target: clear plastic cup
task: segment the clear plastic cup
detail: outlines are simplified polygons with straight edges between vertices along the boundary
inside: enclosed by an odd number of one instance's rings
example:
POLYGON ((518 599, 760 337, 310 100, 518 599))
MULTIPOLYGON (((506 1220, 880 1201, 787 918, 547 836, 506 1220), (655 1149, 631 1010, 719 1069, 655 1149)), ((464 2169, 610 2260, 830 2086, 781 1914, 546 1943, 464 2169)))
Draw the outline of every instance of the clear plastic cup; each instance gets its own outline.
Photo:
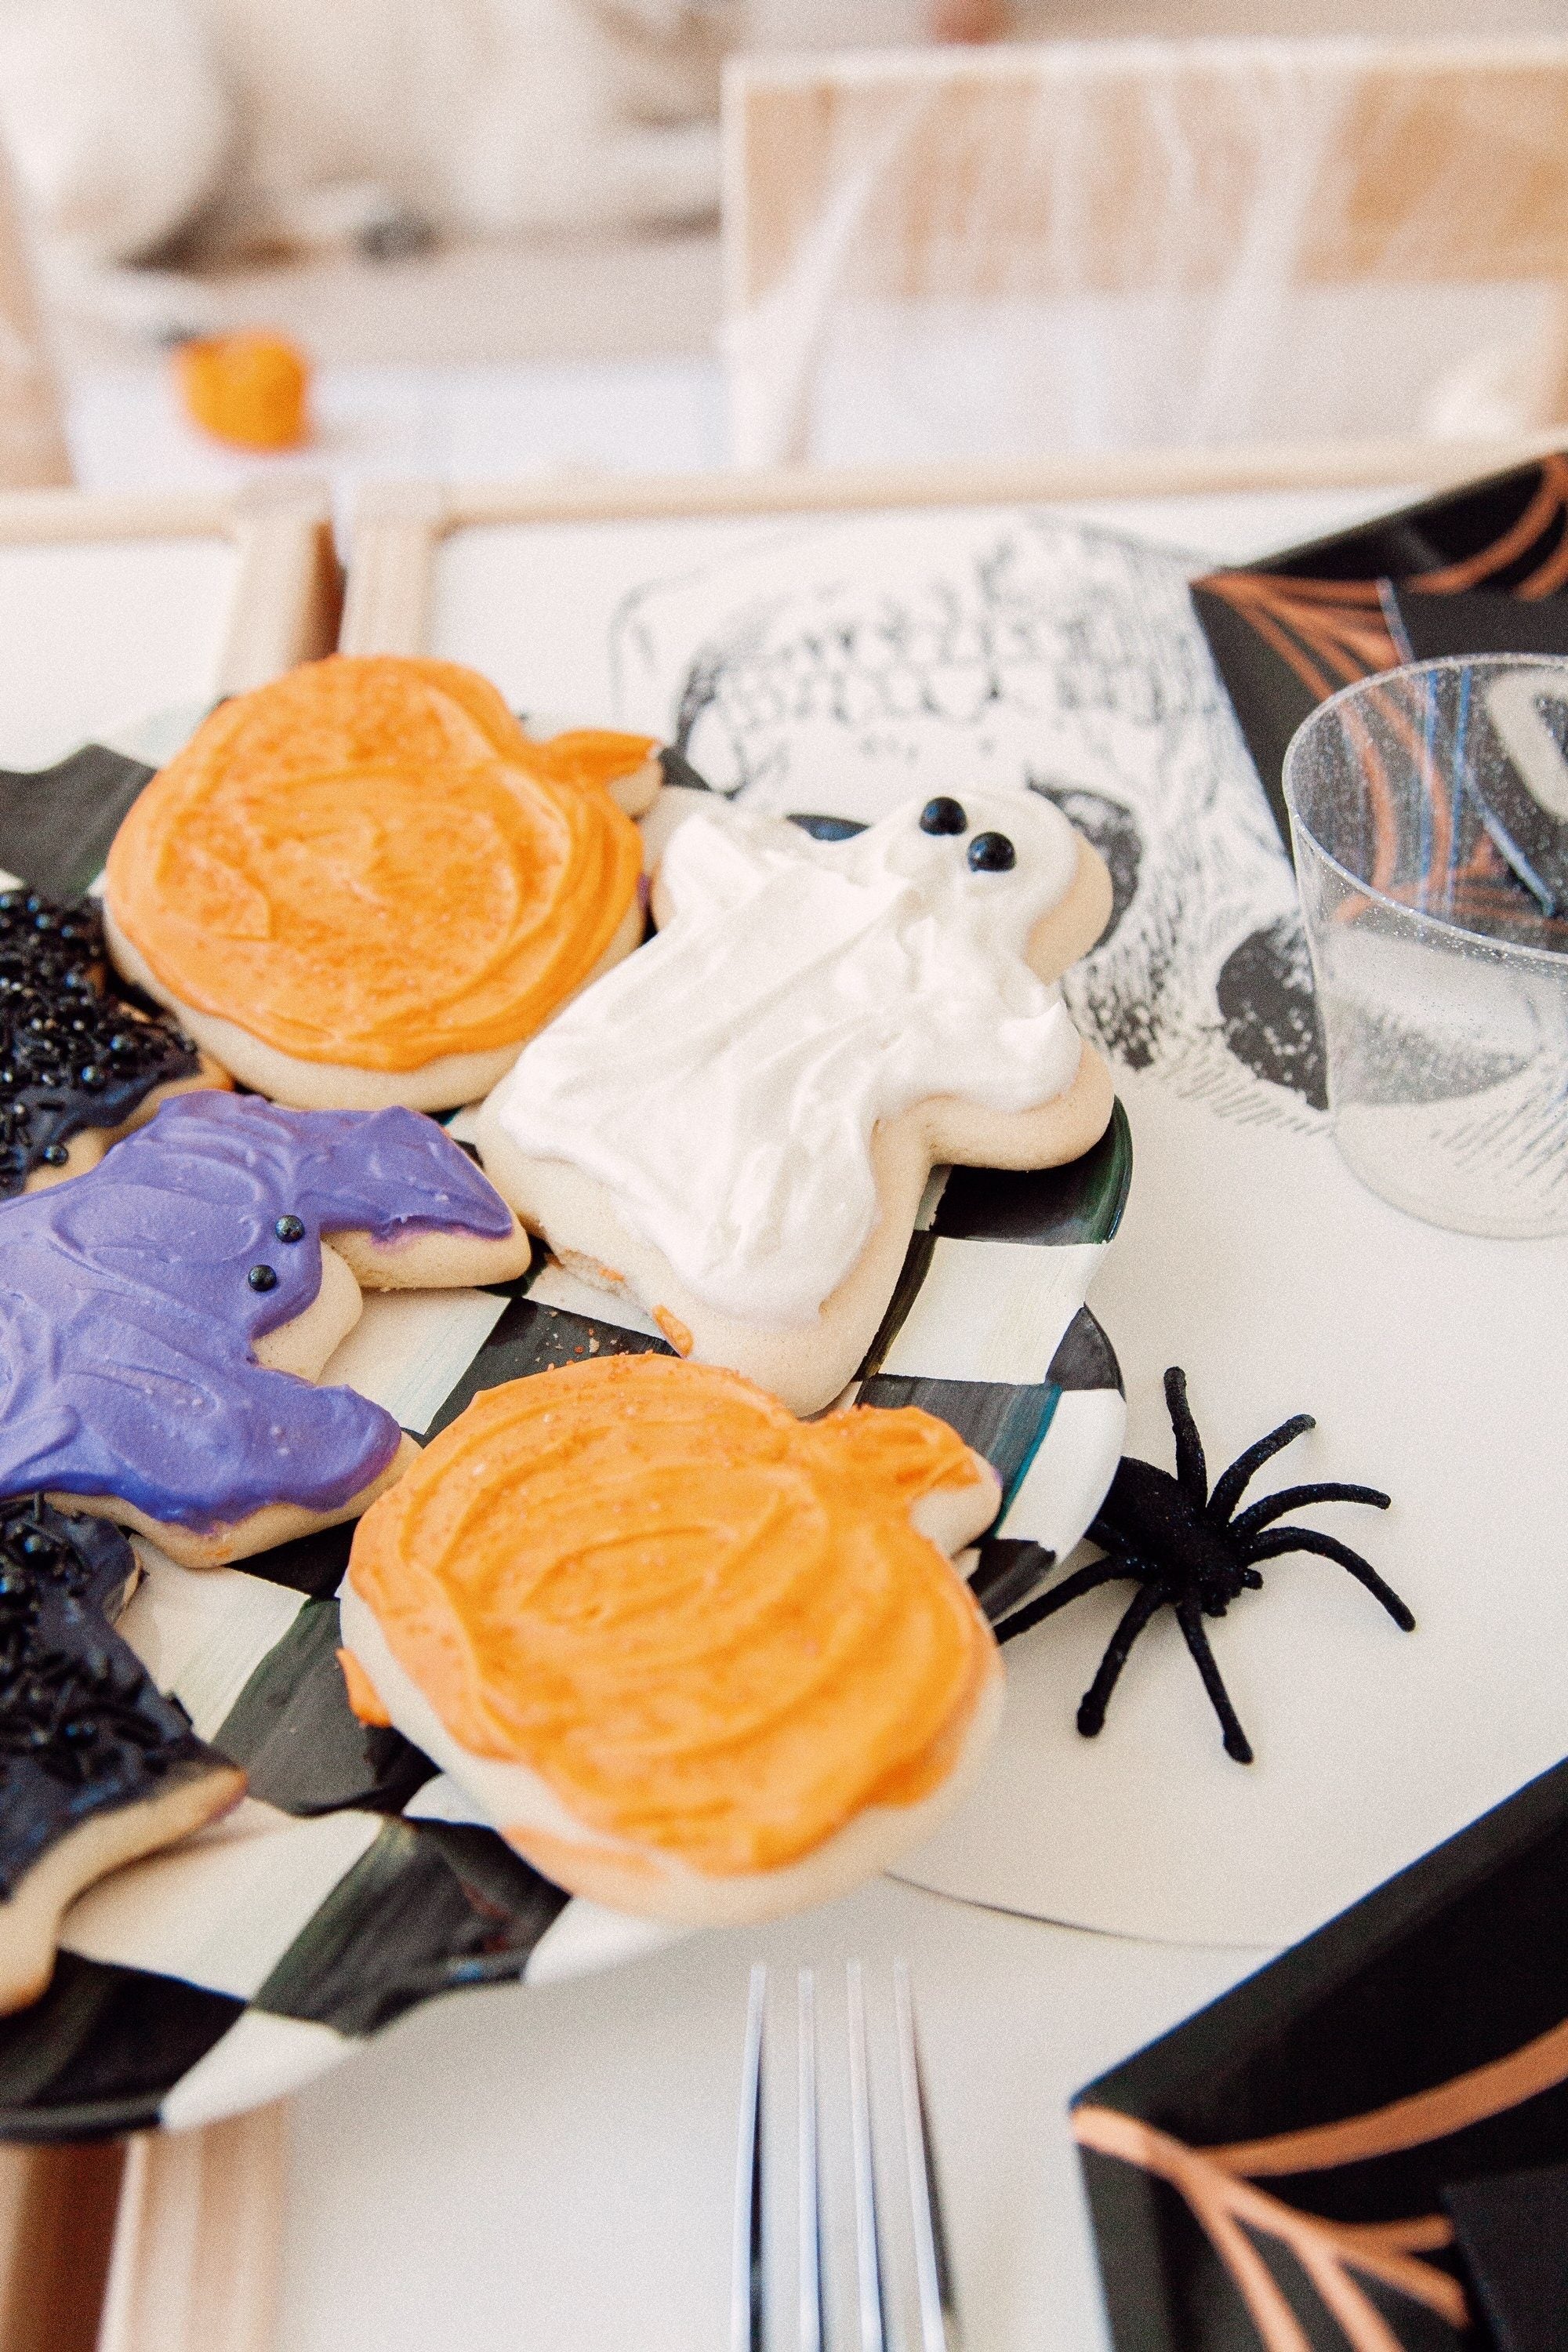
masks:
POLYGON ((1438 1225, 1495 1237, 1536 1237, 1568 1231, 1568 906, 1555 912, 1550 866, 1556 826, 1568 822, 1568 662, 1527 656, 1443 660, 1416 665, 1351 686, 1321 706, 1298 730, 1285 755, 1284 787, 1326 1050, 1330 1104, 1338 1148, 1355 1174, 1385 1201, 1438 1225))

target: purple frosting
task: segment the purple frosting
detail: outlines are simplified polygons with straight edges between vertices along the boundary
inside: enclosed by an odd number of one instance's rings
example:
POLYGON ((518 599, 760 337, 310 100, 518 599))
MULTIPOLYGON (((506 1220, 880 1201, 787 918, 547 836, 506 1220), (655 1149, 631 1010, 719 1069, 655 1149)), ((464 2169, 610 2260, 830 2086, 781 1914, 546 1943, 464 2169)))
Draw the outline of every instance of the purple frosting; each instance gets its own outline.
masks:
POLYGON ((252 1343, 308 1308, 321 1289, 321 1236, 363 1230, 383 1244, 436 1230, 504 1238, 510 1215, 489 1183, 432 1119, 412 1111, 300 1112, 217 1091, 175 1097, 88 1173, 46 1191, 0 1202, 0 1497, 42 1489, 75 1496, 115 1495, 157 1519, 197 1529, 235 1522, 272 1502, 325 1511, 339 1508, 387 1465, 401 1435, 391 1415, 347 1388, 324 1388, 255 1363, 252 1343), (280 1239, 279 1219, 302 1223, 299 1239, 280 1239))

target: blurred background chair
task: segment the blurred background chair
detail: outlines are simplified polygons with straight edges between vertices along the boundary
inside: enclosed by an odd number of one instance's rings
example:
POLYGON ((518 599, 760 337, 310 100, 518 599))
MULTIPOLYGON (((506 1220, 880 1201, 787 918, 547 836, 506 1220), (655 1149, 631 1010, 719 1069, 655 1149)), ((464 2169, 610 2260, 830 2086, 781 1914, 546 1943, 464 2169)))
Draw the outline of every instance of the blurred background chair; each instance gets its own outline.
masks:
POLYGON ((71 473, 56 373, 47 350, 31 264, 27 233, 17 205, 14 183, 4 151, 0 149, 0 490, 63 485, 70 482, 71 473))
POLYGON ((1020 457, 1090 448, 1530 432, 1568 414, 1568 39, 1502 42, 1141 41, 731 62, 725 93, 724 242, 732 457, 745 464, 1020 457))

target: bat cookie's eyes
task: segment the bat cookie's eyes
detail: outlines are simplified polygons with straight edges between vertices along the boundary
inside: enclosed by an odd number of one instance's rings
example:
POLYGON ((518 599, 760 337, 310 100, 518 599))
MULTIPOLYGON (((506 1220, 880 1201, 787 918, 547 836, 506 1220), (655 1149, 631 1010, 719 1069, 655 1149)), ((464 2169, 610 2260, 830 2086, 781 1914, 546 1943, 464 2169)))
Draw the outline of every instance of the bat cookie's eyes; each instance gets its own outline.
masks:
POLYGON ((963 805, 951 797, 940 796, 930 801, 922 810, 919 820, 921 831, 928 835, 961 835, 967 829, 968 819, 963 805))
POLYGON ((1005 834, 987 830, 976 835, 969 845, 967 859, 970 867, 973 872, 998 873, 1011 870, 1016 863, 1016 852, 1013 842, 1005 834))

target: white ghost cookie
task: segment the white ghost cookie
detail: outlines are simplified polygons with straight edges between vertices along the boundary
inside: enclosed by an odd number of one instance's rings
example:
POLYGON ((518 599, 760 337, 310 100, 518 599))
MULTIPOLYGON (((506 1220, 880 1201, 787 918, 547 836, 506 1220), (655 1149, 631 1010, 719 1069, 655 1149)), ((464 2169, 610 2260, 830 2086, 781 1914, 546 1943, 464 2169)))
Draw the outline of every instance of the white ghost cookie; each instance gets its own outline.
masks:
POLYGON ((981 792, 909 805, 845 842, 823 843, 789 823, 721 805, 689 819, 670 840, 653 887, 658 937, 576 999, 522 1054, 483 1106, 475 1132, 487 1171, 517 1212, 574 1272, 637 1299, 681 1353, 741 1370, 805 1413, 830 1401, 854 1374, 892 1296, 931 1168, 944 1161, 1020 1169, 1074 1160, 1103 1133, 1113 1105, 1109 1072, 1071 1024, 1058 976, 1100 934, 1110 906, 1105 866, 1055 807, 1037 796, 981 792))

